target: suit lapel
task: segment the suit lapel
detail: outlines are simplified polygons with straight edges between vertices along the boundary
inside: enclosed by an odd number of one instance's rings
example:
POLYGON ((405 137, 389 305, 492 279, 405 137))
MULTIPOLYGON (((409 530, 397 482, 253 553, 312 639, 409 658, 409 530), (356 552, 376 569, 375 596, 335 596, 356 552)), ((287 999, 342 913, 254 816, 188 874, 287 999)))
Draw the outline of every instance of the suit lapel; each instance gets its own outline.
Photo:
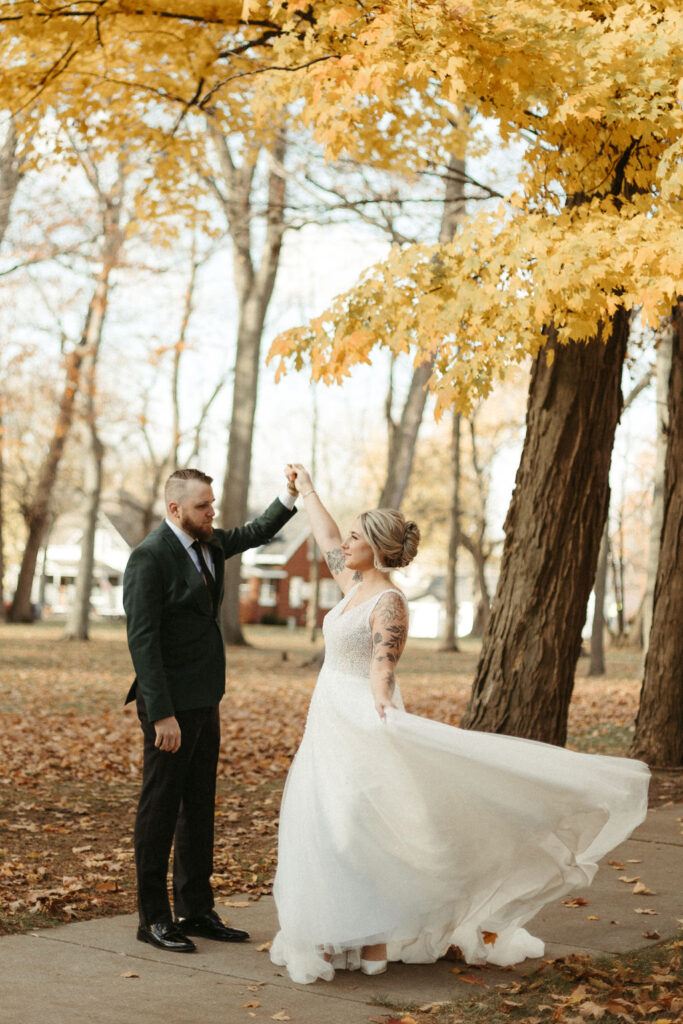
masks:
POLYGON ((217 540, 212 539, 207 542, 213 558, 213 565, 214 573, 217 589, 217 601, 219 606, 223 595, 225 566, 225 555, 222 546, 217 540))
POLYGON ((208 588, 197 569, 190 555, 181 542, 167 524, 163 523, 161 527, 162 537, 167 544, 173 557, 178 572, 185 580, 193 596, 203 612, 210 612, 212 608, 211 596, 208 588))

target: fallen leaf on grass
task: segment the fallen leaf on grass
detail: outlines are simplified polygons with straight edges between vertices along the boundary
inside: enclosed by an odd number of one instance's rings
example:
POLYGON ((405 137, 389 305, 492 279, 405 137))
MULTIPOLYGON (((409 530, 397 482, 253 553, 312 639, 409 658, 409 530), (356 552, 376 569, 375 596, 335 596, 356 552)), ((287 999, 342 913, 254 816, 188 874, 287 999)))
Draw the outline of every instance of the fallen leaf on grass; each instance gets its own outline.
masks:
POLYGON ((95 886, 95 891, 100 892, 118 892, 118 886, 117 882, 113 881, 104 881, 95 886))
POLYGON ((422 1012, 429 1013, 433 1013, 438 1011, 442 1006, 447 1004, 443 1001, 439 1002, 433 1002, 421 1005, 418 1009, 422 1012))
POLYGON ((523 1002, 506 999, 501 999, 500 1004, 501 1008, 506 1012, 513 1012, 520 1007, 521 1007, 525 1004, 523 1002))
POLYGON ((651 931, 647 931, 643 933, 643 937, 654 940, 660 940, 662 935, 656 930, 651 931))
POLYGON ((578 1009, 580 1015, 585 1018, 589 1017, 598 1021, 606 1013, 605 1008, 597 1004, 590 1000, 585 1001, 587 1002, 582 1003, 578 1009))

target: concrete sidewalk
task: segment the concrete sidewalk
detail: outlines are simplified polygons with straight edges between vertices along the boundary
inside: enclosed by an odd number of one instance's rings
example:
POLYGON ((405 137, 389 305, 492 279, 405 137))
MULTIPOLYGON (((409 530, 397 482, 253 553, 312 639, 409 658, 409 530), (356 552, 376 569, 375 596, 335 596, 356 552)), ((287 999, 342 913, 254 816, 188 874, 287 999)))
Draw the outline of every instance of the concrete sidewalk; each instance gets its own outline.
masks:
MULTIPOLYGON (((250 944, 224 945, 199 939, 197 955, 166 954, 135 940, 136 919, 132 916, 93 920, 0 939, 0 1023, 5 1024, 143 1024, 246 1024, 290 1019, 295 1024, 367 1024, 369 1019, 388 1017, 386 1004, 464 999, 537 968, 539 961, 528 961, 511 970, 468 968, 445 961, 425 966, 390 965, 387 974, 373 979, 354 973, 338 972, 333 982, 296 987, 257 947, 270 941, 277 926, 273 899, 263 898, 245 908, 222 904, 217 909, 234 925, 251 931, 250 944), (473 975, 484 984, 475 988, 461 978, 473 975)), ((591 888, 575 894, 589 901, 587 906, 548 905, 527 927, 546 942, 546 959, 578 951, 593 956, 622 952, 653 944, 643 933, 656 931, 663 939, 673 936, 683 915, 683 804, 653 810, 633 836, 609 856, 623 868, 603 863, 591 888), (637 878, 652 894, 633 894, 637 878), (638 914, 636 910, 653 910, 654 914, 638 914)))

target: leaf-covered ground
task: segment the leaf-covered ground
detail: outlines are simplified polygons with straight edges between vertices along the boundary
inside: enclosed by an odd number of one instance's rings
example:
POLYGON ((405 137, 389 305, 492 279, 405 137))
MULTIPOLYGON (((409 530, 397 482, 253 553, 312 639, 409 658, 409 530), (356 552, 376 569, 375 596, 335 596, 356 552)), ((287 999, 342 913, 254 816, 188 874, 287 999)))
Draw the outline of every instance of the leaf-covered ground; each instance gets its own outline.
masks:
POLYGON ((596 1021, 606 1024, 636 1024, 643 1021, 652 1024, 671 1024, 683 1020, 683 977, 681 973, 682 941, 675 939, 645 950, 619 957, 591 960, 588 956, 575 954, 544 964, 541 969, 523 978, 514 978, 512 970, 509 983, 487 986, 487 968, 455 967, 458 978, 473 993, 455 1002, 439 1002, 393 1009, 389 1014, 372 1016, 367 1019, 374 1024, 525 1024, 591 1024, 596 1021))
MULTIPOLYGON (((132 834, 140 771, 140 733, 134 711, 121 705, 132 675, 122 625, 100 626, 89 643, 63 642, 59 625, 42 623, 31 626, 0 626, 0 933, 62 921, 132 911, 135 906, 132 834)), ((254 647, 229 650, 229 689, 221 708, 223 734, 218 787, 215 887, 219 895, 269 892, 275 868, 277 815, 284 778, 300 738, 317 670, 305 664, 316 650, 302 631, 257 627, 248 632, 254 647)), ((578 679, 570 716, 570 745, 577 749, 620 754, 628 747, 639 691, 638 654, 618 651, 610 657, 607 676, 600 680, 578 679)), ((401 664, 400 680, 407 706, 414 712, 457 725, 465 708, 476 661, 475 646, 457 654, 442 652, 430 641, 411 641, 401 664)), ((678 772, 656 774, 650 796, 655 805, 683 797, 683 779, 678 772)), ((580 661, 579 675, 585 675, 585 661, 580 661)))

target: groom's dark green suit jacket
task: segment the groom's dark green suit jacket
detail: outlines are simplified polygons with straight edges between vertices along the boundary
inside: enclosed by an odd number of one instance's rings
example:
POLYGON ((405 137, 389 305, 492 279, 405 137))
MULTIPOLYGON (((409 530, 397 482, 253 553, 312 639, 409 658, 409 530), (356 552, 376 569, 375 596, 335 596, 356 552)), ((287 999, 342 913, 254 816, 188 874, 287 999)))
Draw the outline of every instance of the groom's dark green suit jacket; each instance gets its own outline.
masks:
POLYGON ((217 705, 225 691, 225 651, 220 622, 220 606, 223 593, 225 560, 233 555, 261 544, 273 536, 295 514, 276 499, 260 516, 244 526, 228 530, 216 529, 207 544, 213 556, 218 598, 214 607, 210 591, 182 543, 165 522, 147 536, 131 554, 125 571, 123 599, 127 620, 128 642, 136 675, 125 702, 133 700, 139 687, 149 720, 153 722, 184 710, 217 705))

